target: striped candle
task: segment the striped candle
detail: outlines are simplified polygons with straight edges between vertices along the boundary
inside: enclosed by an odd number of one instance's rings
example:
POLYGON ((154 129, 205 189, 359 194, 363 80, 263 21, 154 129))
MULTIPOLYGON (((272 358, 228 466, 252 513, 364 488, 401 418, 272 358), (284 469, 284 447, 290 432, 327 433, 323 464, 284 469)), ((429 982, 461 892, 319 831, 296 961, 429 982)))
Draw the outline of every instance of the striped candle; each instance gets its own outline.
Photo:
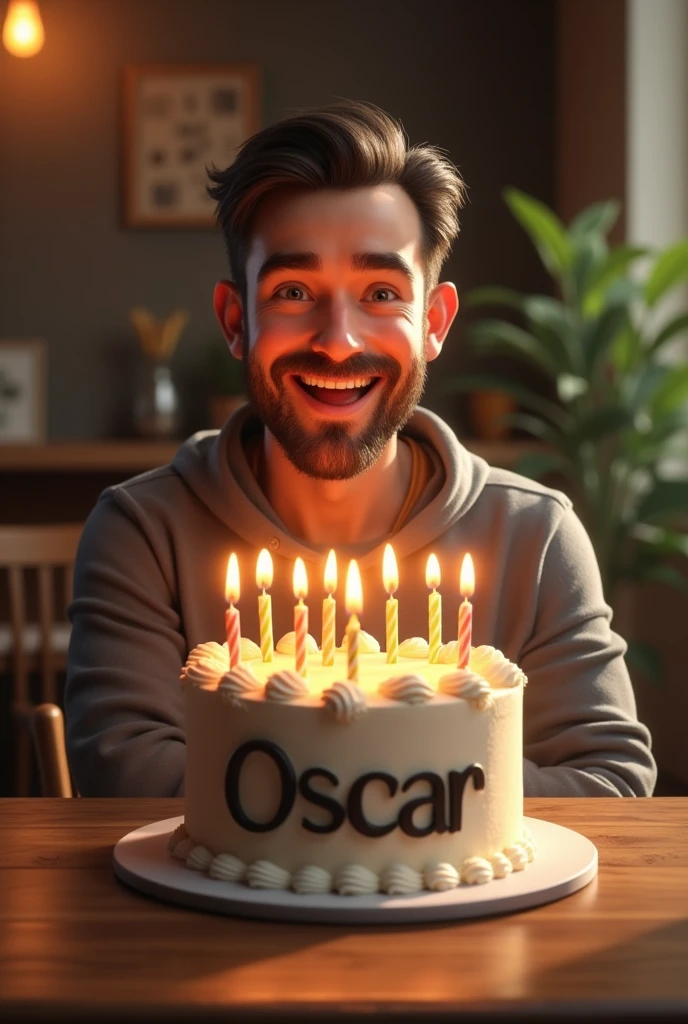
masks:
POLYGON ((347 680, 358 683, 360 623, 358 617, 362 610, 362 587, 359 569, 356 561, 352 560, 349 564, 347 575, 345 594, 345 605, 350 617, 346 632, 347 650, 347 680))
POLYGON ((432 590, 429 596, 428 611, 429 664, 436 663, 442 643, 442 607, 441 596, 436 589, 441 581, 439 564, 436 556, 432 553, 428 559, 426 570, 426 585, 432 590))
POLYGON ((360 623, 356 614, 351 614, 346 632, 347 642, 347 679, 355 683, 359 682, 359 647, 360 623))
POLYGON ((267 549, 262 549, 259 554, 256 569, 256 585, 262 589, 262 593, 258 598, 259 624, 261 654, 263 662, 273 662, 274 653, 271 596, 265 592, 271 587, 273 580, 273 568, 271 556, 267 549))
POLYGON ((322 663, 325 667, 334 665, 335 637, 336 611, 336 603, 333 594, 337 586, 337 566, 335 552, 331 550, 328 556, 325 569, 324 582, 327 595, 323 601, 322 612, 322 663))
POLYGON ((226 577, 225 592, 225 597, 229 605, 225 613, 225 629, 229 654, 229 663, 230 669, 238 666, 241 662, 241 634, 239 610, 233 606, 240 598, 240 580, 237 556, 233 551, 229 558, 226 577))
POLYGON ((389 596, 386 605, 386 660, 388 664, 396 664, 398 660, 398 601, 392 596, 398 587, 398 573, 396 560, 392 546, 387 543, 383 556, 383 580, 384 586, 389 596))
POLYGON ((305 566, 302 558, 297 557, 294 567, 293 582, 294 595, 298 599, 294 609, 295 655, 295 671, 305 679, 307 675, 307 647, 308 625, 308 609, 304 602, 308 589, 308 584, 305 566))
POLYGON ((474 593, 474 573, 473 564, 470 554, 466 554, 463 560, 460 577, 460 591, 464 599, 459 608, 458 625, 458 668, 468 667, 470 655, 472 634, 472 605, 469 599, 474 593))

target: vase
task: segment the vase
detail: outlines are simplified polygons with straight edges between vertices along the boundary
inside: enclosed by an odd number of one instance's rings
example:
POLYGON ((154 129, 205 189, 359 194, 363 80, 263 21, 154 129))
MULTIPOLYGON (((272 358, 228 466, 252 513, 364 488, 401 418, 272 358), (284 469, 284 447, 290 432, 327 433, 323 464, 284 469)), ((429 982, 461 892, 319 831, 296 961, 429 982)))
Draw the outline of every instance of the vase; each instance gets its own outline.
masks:
POLYGON ((164 362, 146 358, 140 365, 134 398, 133 411, 134 426, 137 434, 142 437, 160 439, 175 438, 179 433, 179 397, 170 367, 164 362))

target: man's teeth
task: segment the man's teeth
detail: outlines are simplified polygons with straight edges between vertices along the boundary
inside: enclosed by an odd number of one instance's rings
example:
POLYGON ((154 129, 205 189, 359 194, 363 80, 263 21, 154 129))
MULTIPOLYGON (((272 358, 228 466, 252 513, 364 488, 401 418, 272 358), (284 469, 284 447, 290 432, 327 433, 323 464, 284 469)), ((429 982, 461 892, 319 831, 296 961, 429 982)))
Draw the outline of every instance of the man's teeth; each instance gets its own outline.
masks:
POLYGON ((371 382, 373 378, 356 378, 348 380, 338 380, 326 379, 304 376, 299 376, 305 385, 321 388, 332 389, 350 389, 367 387, 371 382))

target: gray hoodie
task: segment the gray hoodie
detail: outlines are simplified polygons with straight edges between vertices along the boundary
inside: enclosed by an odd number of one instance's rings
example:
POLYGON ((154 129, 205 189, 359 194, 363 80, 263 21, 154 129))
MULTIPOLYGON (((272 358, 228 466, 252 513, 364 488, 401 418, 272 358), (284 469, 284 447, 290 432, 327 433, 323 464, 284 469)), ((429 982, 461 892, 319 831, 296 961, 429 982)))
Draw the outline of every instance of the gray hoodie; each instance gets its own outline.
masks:
MULTIPOLYGON (((82 796, 170 796, 184 793, 185 755, 184 706, 178 675, 190 649, 204 641, 224 641, 224 583, 229 552, 236 550, 242 572, 241 634, 259 640, 255 561, 263 546, 272 553, 276 579, 271 590, 276 639, 293 628, 292 570, 295 556, 304 558, 309 578, 310 632, 319 640, 326 550, 315 550, 287 532, 258 486, 245 457, 242 439, 262 428, 250 406, 242 408, 219 432, 199 432, 182 445, 172 463, 105 490, 87 521, 77 556, 66 696, 67 740, 70 768, 82 796)), ((418 408, 405 431, 434 452, 435 471, 424 498, 393 540, 399 567, 399 637, 427 636, 426 558, 434 551, 442 567, 443 639, 455 639, 459 602, 458 574, 463 553, 472 553, 477 584, 473 601, 473 645, 492 644, 523 669, 528 678, 524 701, 524 783, 526 796, 646 796, 652 793, 656 772, 647 729, 638 721, 621 638, 610 630, 611 612, 605 601, 591 543, 566 495, 489 464, 469 452, 436 415, 418 408)), ((385 639, 382 545, 370 550, 364 546, 337 549, 341 580, 348 557, 358 558, 364 593, 362 629, 385 639)), ((342 586, 337 595, 337 643, 341 642, 346 619, 342 586)))

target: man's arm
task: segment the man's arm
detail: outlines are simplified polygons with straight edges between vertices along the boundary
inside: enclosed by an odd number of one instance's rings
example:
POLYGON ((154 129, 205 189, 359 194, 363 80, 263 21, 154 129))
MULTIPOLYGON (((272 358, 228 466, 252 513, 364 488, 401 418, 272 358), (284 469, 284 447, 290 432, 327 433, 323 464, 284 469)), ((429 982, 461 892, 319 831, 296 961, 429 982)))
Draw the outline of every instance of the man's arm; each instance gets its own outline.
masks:
POLYGON ((627 644, 610 629, 611 610, 604 602, 599 570, 590 539, 573 510, 566 510, 543 557, 534 633, 521 652, 520 663, 529 680, 524 699, 524 784, 526 796, 650 796, 656 780, 656 767, 650 751, 650 735, 645 726, 638 722, 633 690, 623 657, 627 644))
POLYGON ((75 567, 74 600, 70 608, 72 627, 65 694, 67 755, 78 792, 83 796, 174 796, 183 794, 185 767, 185 737, 183 723, 183 697, 178 681, 186 649, 180 630, 172 560, 158 539, 157 546, 148 540, 143 513, 138 520, 122 511, 110 493, 106 493, 88 518, 79 547, 75 567))

